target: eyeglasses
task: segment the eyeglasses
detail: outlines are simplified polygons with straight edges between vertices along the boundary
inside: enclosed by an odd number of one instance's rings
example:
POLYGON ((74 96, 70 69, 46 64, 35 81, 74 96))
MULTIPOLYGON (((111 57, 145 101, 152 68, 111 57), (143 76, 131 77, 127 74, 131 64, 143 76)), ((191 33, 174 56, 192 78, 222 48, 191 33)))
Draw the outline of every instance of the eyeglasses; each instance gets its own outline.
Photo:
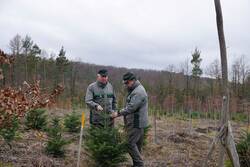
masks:
POLYGON ((108 76, 106 75, 101 75, 101 77, 106 78, 108 76))

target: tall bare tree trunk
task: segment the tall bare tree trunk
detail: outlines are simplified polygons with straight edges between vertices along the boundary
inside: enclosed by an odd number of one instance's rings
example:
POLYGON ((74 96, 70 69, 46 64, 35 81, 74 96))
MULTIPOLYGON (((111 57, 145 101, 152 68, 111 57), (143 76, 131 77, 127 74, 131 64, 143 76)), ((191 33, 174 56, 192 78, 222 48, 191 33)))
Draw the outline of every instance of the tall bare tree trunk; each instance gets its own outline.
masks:
POLYGON ((210 149, 206 160, 203 166, 207 166, 207 162, 210 157, 213 150, 214 150, 214 146, 219 140, 221 145, 220 150, 220 165, 223 166, 224 150, 222 149, 225 149, 234 167, 238 167, 240 166, 239 162, 239 158, 236 149, 232 132, 231 125, 229 119, 229 94, 228 75, 227 56, 225 39, 224 34, 223 23, 223 19, 220 0, 214 0, 216 13, 217 27, 219 40, 220 48, 221 64, 222 68, 222 72, 223 94, 223 99, 222 114, 220 126, 220 130, 213 142, 210 149))
POLYGON ((46 63, 45 65, 46 61, 44 59, 43 61, 43 78, 44 82, 42 83, 44 83, 43 87, 45 88, 45 86, 47 83, 46 70, 46 63))
POLYGON ((25 81, 28 81, 28 64, 27 66, 28 59, 27 61, 28 57, 27 59, 28 53, 27 49, 25 52, 25 81))
POLYGON ((15 68, 14 70, 15 66, 15 63, 14 63, 10 65, 10 74, 11 86, 14 87, 15 85, 15 79, 14 72, 15 68))
POLYGON ((154 129, 154 143, 157 144, 157 132, 156 130, 157 126, 156 128, 157 124, 156 122, 157 116, 157 111, 155 108, 153 111, 154 117, 153 115, 154 129))
POLYGON ((71 103, 73 104, 75 96, 75 92, 76 82, 77 77, 78 69, 77 63, 73 63, 73 65, 71 71, 71 89, 70 87, 71 93, 71 103))

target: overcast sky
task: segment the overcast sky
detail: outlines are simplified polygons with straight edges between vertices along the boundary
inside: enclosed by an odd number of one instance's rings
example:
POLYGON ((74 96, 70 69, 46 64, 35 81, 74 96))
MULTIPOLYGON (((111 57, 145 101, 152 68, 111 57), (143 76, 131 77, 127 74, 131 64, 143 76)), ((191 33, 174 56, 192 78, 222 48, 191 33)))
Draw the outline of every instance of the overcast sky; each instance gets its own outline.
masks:
MULTIPOLYGON (((196 47, 201 50, 202 62, 202 66, 204 67, 215 59, 219 58, 219 48, 216 25, 214 4, 214 0, 39 0, 0 0, 0 27, 1 31, 0 40, 0 48, 9 53, 8 44, 10 39, 14 37, 17 33, 24 37, 27 33, 42 49, 58 54, 60 48, 63 44, 66 50, 66 56, 71 59, 84 61, 90 63, 126 67, 164 70, 169 64, 173 64, 177 66, 189 56, 191 59, 191 54, 196 47)), ((225 35, 228 49, 229 65, 234 58, 243 54, 250 58, 250 0, 221 0, 224 19, 224 23, 225 35)))

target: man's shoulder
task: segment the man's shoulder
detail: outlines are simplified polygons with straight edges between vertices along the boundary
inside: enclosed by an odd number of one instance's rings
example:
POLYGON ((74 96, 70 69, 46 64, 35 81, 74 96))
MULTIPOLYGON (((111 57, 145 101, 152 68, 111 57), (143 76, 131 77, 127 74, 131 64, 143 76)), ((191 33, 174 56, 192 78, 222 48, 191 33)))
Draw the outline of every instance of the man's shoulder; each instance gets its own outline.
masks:
POLYGON ((112 87, 113 87, 111 83, 109 82, 108 81, 107 86, 112 87))
POLYGON ((90 84, 89 85, 88 87, 89 89, 95 87, 97 84, 98 83, 94 82, 90 84))
POLYGON ((147 94, 145 88, 144 89, 143 85, 139 84, 141 85, 139 85, 135 88, 133 92, 136 94, 139 94, 147 96, 147 94))

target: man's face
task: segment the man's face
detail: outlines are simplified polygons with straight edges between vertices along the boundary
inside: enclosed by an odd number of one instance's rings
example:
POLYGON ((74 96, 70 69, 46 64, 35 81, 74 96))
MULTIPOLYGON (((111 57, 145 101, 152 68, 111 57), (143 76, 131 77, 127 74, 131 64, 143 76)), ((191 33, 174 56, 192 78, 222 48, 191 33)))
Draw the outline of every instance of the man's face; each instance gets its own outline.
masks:
POLYGON ((134 82, 134 80, 129 80, 125 82, 124 83, 125 87, 130 88, 133 86, 134 82))
POLYGON ((97 74, 97 81, 102 82, 100 83, 106 84, 108 81, 108 76, 104 75, 103 76, 99 74, 97 74))

